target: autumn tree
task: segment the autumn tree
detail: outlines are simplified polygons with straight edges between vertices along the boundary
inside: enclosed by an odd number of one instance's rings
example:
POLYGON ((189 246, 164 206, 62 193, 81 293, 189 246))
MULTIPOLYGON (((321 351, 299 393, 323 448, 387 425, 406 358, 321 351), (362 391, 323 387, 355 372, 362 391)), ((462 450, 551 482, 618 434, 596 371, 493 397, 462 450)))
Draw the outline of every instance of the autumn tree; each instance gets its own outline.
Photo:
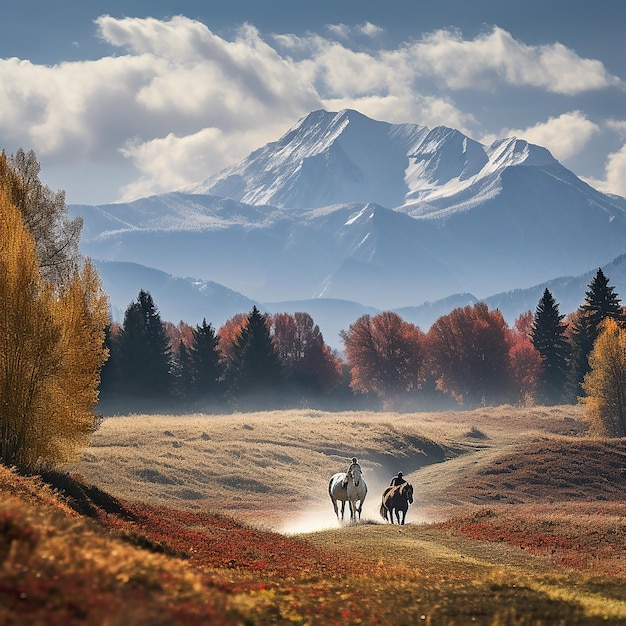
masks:
POLYGON ((622 307, 614 287, 609 285, 609 280, 605 275, 600 267, 589 285, 585 295, 584 302, 573 317, 573 324, 571 336, 573 346, 572 359, 568 383, 568 396, 570 401, 576 401, 577 397, 583 394, 582 381, 590 368, 588 360, 595 341, 599 335, 602 322, 608 318, 619 320, 624 318, 622 307))
POLYGON ((458 308, 436 320, 427 334, 427 339, 431 366, 437 378, 440 389, 451 394, 462 404, 471 407, 498 403, 510 397, 511 389, 511 376, 509 360, 509 343, 507 339, 508 329, 502 314, 498 311, 490 311, 485 303, 478 303, 474 305, 458 308))
POLYGON ((34 470, 73 460, 98 424, 94 411, 98 396, 99 373, 107 354, 104 345, 104 329, 108 321, 107 304, 97 273, 89 261, 80 264, 75 259, 59 285, 46 280, 40 266, 37 243, 25 226, 22 214, 11 200, 18 194, 13 188, 6 189, 0 186, 0 335, 0 459, 6 464, 34 470))
POLYGON ((218 345, 224 367, 226 370, 230 369, 230 365, 235 357, 235 346, 248 320, 248 315, 244 313, 238 313, 226 321, 219 329, 217 334, 219 338, 218 345))
POLYGON ((226 383, 232 398, 241 401, 245 398, 259 403, 263 403, 274 400, 279 390, 279 385, 282 381, 282 368, 271 337, 269 319, 254 306, 252 310, 248 315, 233 343, 225 375, 226 383))
POLYGON ((157 396, 166 396, 171 392, 172 380, 171 372, 172 360, 172 353, 164 324, 149 292, 141 290, 136 300, 127 307, 119 334, 117 347, 118 357, 119 384, 122 391, 132 396, 147 398, 157 396))
POLYGON ((516 320, 513 327, 507 335, 507 341, 509 345, 508 358, 511 376, 513 400, 519 403, 527 404, 534 402, 541 373, 541 356, 532 343, 531 334, 533 316, 532 311, 521 314, 516 320))
POLYGON ((274 344, 286 378, 294 389, 303 392, 311 392, 315 394, 326 393, 339 384, 341 377, 341 363, 339 359, 325 343, 319 327, 308 313, 297 312, 292 315, 285 313, 274 314, 272 321, 274 344))
POLYGON ((585 405, 585 415, 595 433, 603 436, 614 437, 626 437, 626 330, 610 317, 601 324, 601 329, 589 358, 590 371, 585 375, 582 387, 586 395, 582 400, 585 405))
POLYGON ((54 192, 39 181, 40 165, 33 151, 25 152, 20 149, 8 159, 3 151, 0 155, 0 187, 6 191, 8 201, 20 211, 25 226, 35 242, 39 268, 44 280, 57 284, 69 279, 81 257, 78 246, 82 227, 82 218, 70 219, 63 191, 54 192))
POLYGON ((541 374, 538 394, 541 401, 549 405, 559 404, 563 399, 568 372, 571 348, 566 336, 567 325, 563 323, 564 315, 560 314, 558 305, 550 291, 546 287, 534 314, 531 332, 532 343, 541 356, 541 374))
POLYGON ((351 373, 351 386, 353 390, 363 393, 372 393, 381 398, 388 407, 392 407, 397 399, 409 392, 419 389, 423 374, 422 367, 424 356, 424 333, 416 326, 407 322, 394 312, 384 312, 372 317, 366 314, 357 319, 347 330, 341 332, 346 359, 351 373))

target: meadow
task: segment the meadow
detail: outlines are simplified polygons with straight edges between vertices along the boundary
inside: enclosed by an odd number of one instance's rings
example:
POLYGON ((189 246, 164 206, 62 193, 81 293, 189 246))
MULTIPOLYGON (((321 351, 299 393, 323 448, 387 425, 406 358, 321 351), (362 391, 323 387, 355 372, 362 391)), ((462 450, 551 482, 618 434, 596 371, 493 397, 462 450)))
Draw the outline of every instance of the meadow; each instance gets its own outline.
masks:
POLYGON ((4 468, 0 473, 0 620, 1 624, 45 624, 447 624, 623 624, 626 617, 626 440, 590 439, 580 406, 554 407, 500 407, 461 412, 404 413, 281 411, 222 415, 126 415, 106 418, 79 463, 40 479, 20 476, 4 468), (337 522, 326 490, 330 474, 346 468, 351 457, 358 456, 369 491, 360 524, 337 522), (385 524, 378 514, 382 489, 399 469, 414 484, 416 496, 404 526, 385 524))

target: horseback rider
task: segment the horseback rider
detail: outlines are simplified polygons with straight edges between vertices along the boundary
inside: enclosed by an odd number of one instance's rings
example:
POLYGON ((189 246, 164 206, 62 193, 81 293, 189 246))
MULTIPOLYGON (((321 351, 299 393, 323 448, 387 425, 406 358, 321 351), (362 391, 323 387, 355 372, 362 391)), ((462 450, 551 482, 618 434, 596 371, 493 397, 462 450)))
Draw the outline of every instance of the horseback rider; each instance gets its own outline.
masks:
POLYGON ((352 457, 351 462, 348 468, 345 473, 346 475, 343 482, 344 487, 346 485, 348 481, 348 477, 350 474, 353 467, 356 466, 360 468, 360 466, 356 457, 352 457))
POLYGON ((403 477, 403 473, 399 470, 398 474, 391 479, 390 486, 394 487, 397 486, 404 484, 407 482, 403 477))

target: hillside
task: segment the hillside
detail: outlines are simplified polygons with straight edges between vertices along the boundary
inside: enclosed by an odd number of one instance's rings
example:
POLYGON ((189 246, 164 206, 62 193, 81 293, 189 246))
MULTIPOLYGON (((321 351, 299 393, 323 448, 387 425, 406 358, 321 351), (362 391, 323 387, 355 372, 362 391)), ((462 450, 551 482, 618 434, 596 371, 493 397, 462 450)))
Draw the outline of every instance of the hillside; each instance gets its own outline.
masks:
POLYGON ((624 441, 588 440, 577 407, 522 409, 505 407, 461 413, 425 414, 327 414, 303 411, 215 416, 133 416, 107 419, 78 468, 90 476, 49 473, 43 478, 55 488, 0 467, 0 619, 3 624, 161 624, 415 623, 418 619, 433 624, 621 624, 626 617, 626 570, 624 566, 624 441), (379 485, 401 464, 418 490, 405 527, 391 526, 372 514, 360 525, 341 525, 316 518, 311 508, 323 503, 327 471, 337 469, 351 453, 359 453, 375 510, 379 485), (195 473, 202 476, 204 492, 184 501, 179 495, 195 473), (516 504, 506 504, 492 494, 516 493, 516 504), (269 529, 292 527, 287 535, 269 529))

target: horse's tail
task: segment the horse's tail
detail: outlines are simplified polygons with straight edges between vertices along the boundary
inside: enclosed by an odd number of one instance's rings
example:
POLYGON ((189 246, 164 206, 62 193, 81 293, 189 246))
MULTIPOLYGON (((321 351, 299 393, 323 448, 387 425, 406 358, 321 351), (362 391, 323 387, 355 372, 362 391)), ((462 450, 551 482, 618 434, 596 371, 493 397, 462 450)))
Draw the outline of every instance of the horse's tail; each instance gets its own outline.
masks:
POLYGON ((387 518, 387 510, 383 502, 380 507, 380 511, 379 512, 381 517, 386 520, 387 518))

